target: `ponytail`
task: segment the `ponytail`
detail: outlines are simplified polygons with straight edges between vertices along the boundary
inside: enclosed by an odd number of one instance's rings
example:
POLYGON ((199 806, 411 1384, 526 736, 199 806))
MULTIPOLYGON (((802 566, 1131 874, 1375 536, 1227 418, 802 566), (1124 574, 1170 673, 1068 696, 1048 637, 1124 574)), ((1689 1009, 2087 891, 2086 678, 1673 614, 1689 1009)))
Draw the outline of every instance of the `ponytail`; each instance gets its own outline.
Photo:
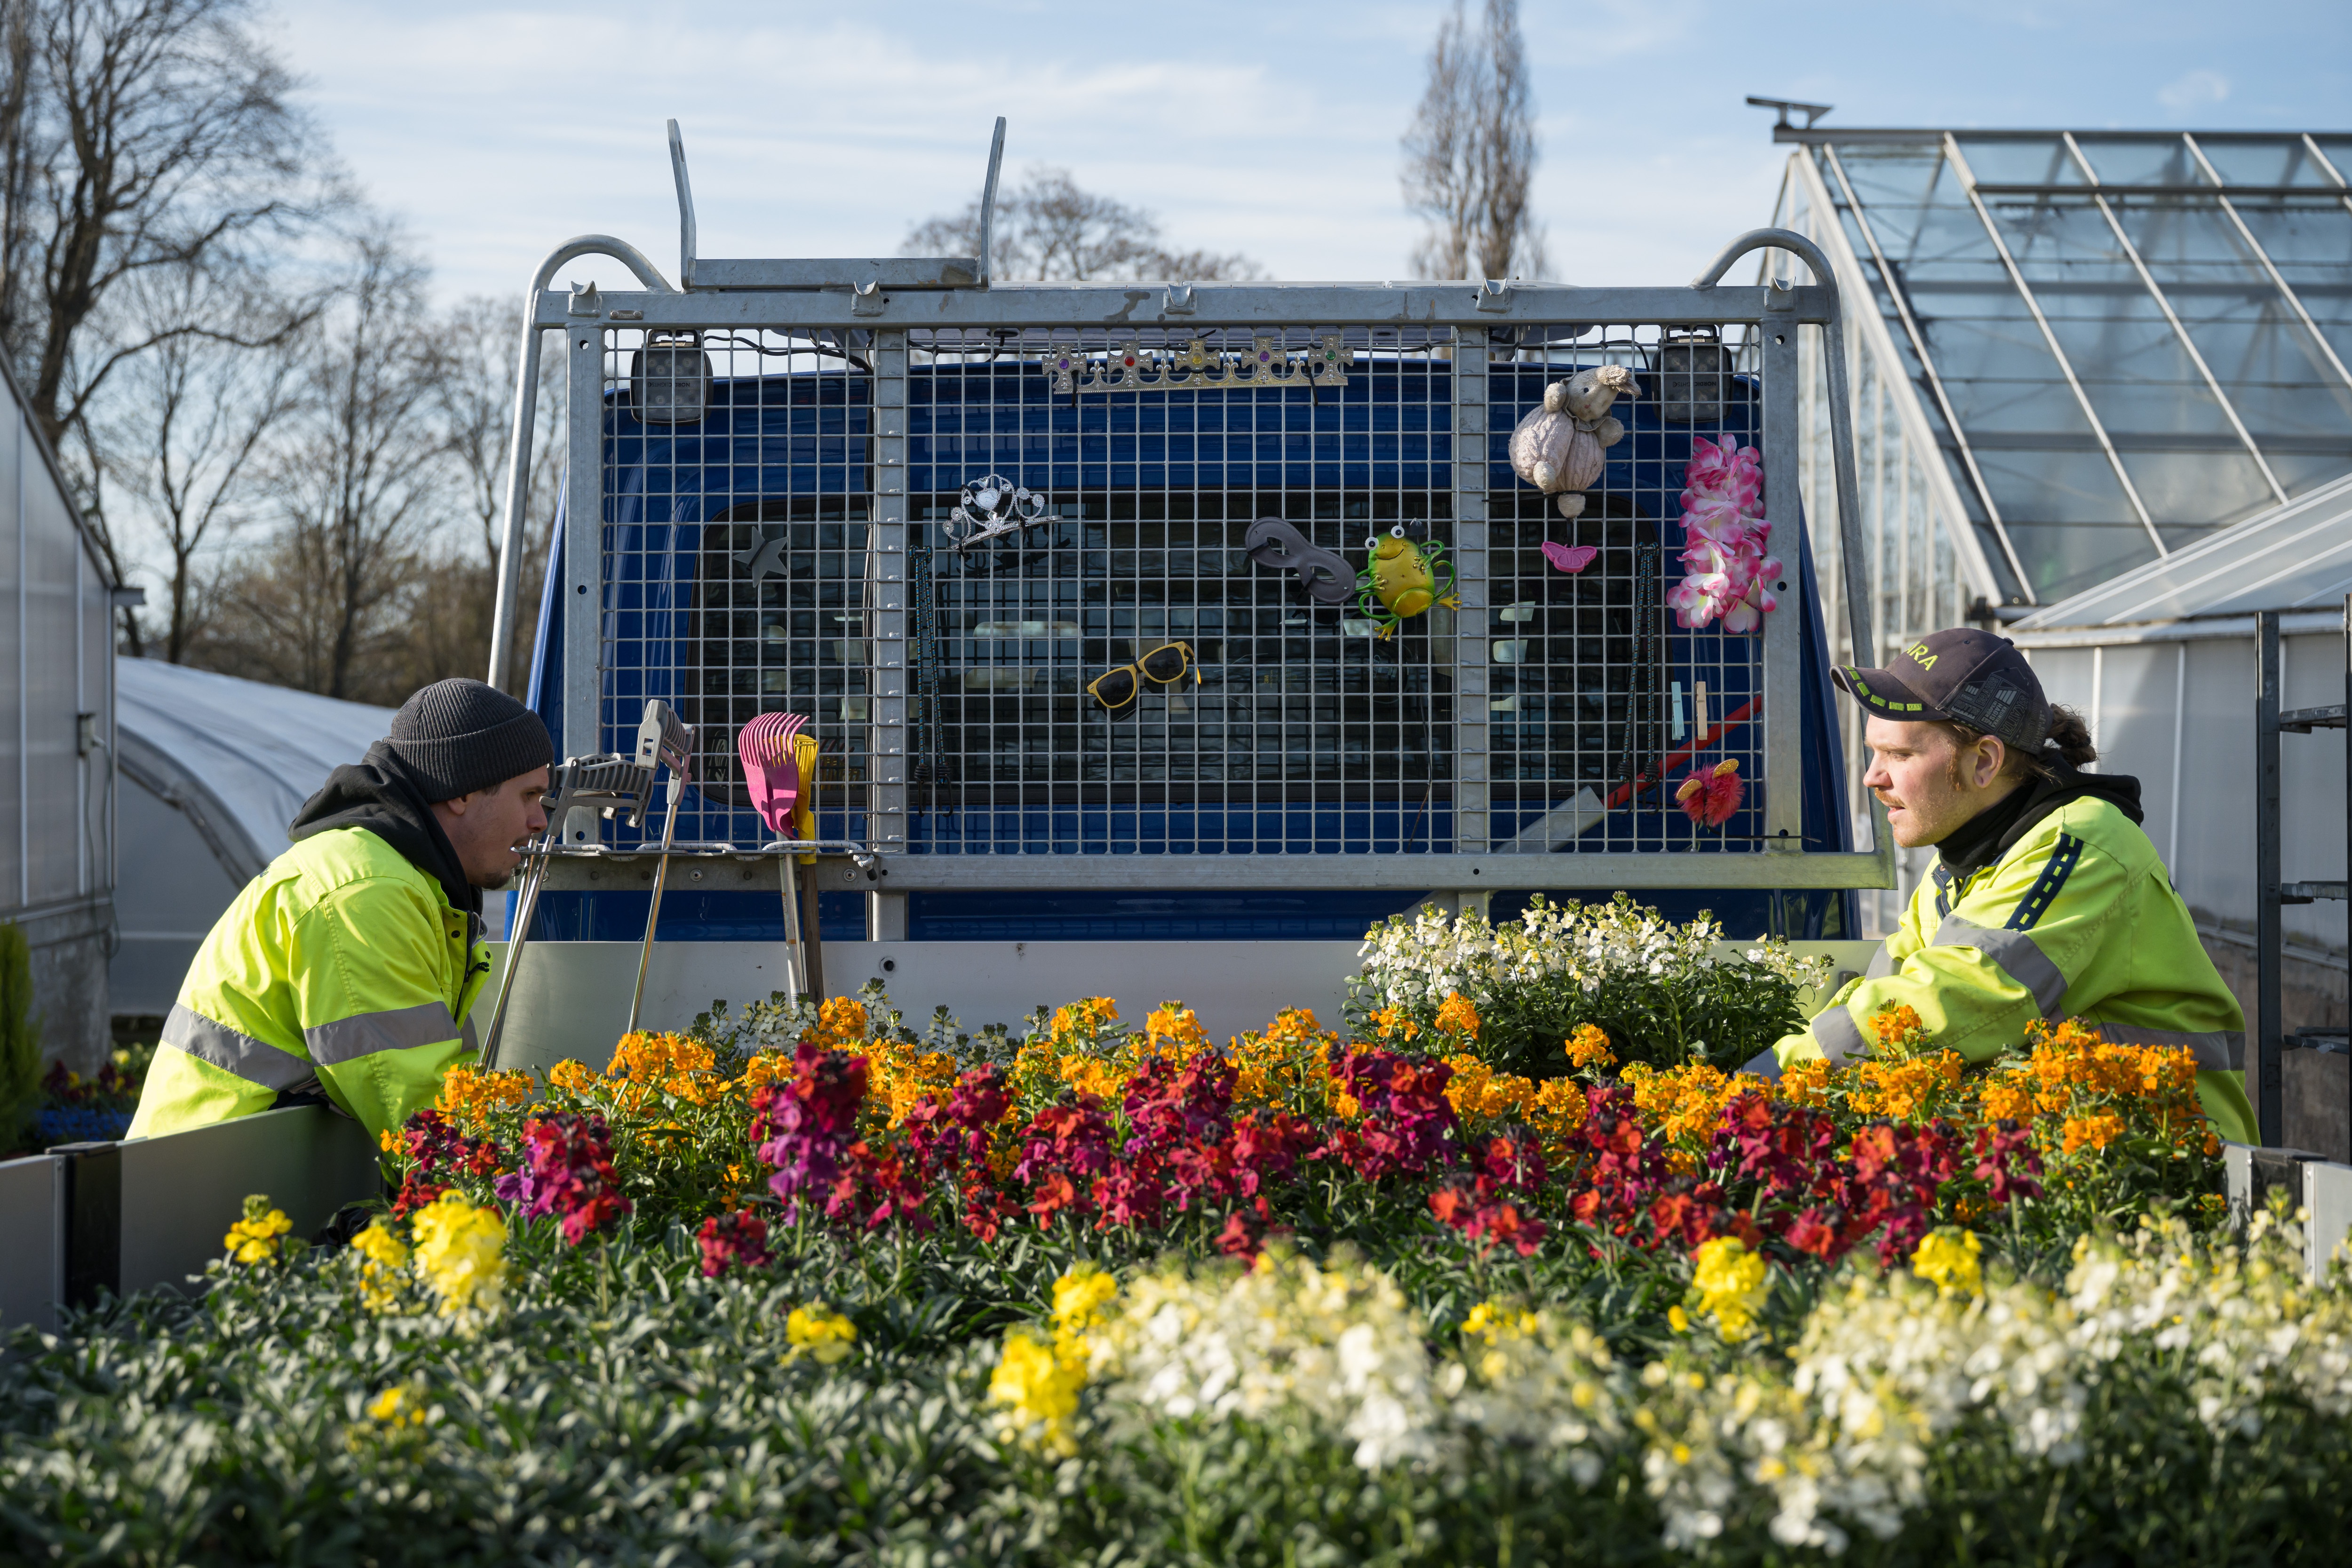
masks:
POLYGON ((2086 724, 2080 713, 2070 708, 2053 704, 2051 710, 2051 726, 2044 746, 2058 752, 2070 766, 2080 769, 2095 761, 2098 755, 2086 724))

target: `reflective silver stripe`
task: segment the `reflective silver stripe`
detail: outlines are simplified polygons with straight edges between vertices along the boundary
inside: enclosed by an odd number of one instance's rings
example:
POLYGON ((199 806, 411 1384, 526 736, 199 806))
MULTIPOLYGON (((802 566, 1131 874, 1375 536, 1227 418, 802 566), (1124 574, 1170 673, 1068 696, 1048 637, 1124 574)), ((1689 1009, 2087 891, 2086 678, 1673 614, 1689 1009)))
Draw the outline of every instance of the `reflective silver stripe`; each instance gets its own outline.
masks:
POLYGON ((480 1045, 476 1027, 474 1017, 470 1014, 463 1024, 460 1033, 460 1037, 465 1047, 479 1055, 480 1045))
POLYGON ((2027 931, 1990 930, 1955 916, 1947 918, 1937 931, 1933 944, 1974 947, 2031 993, 2044 1019, 2055 1019, 2069 982, 2027 931))
POLYGON ((175 1003, 161 1033, 160 1043, 263 1088, 279 1091, 292 1088, 313 1076, 313 1064, 291 1052, 254 1038, 175 1003))
POLYGON ((1849 1007, 1839 1005, 1829 1009, 1812 1020, 1811 1031, 1823 1048, 1825 1058, 1834 1064, 1865 1057, 1869 1054, 1858 1026, 1853 1022, 1849 1007))
POLYGON ((1779 1080, 1783 1073, 1775 1048, 1768 1047, 1743 1066, 1740 1072, 1770 1080, 1779 1080))
POLYGON ((380 1051, 403 1049, 452 1041, 460 1035, 446 1004, 436 1001, 407 1007, 356 1016, 306 1028, 305 1040, 314 1059, 322 1066, 340 1065, 380 1051))
POLYGON ((1865 979, 1874 980, 1891 977, 1895 972, 1895 965, 1886 944, 1882 942, 1864 973, 1865 979))
POLYGON ((2187 1032, 2141 1027, 2100 1022, 2095 1026, 2104 1042, 2144 1047, 2189 1047, 2200 1070, 2240 1070, 2243 1067, 2245 1037, 2242 1031, 2187 1032))

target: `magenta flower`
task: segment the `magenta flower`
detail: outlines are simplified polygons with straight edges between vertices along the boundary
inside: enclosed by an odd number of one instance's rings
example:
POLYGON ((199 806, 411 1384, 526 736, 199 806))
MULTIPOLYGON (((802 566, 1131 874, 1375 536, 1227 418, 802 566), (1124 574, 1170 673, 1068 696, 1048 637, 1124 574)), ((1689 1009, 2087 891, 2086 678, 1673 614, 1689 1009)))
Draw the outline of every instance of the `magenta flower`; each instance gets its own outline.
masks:
POLYGON ((588 1235, 633 1212, 633 1204, 620 1193, 613 1163, 610 1129, 602 1116, 559 1112, 528 1121, 524 1127, 526 1152, 520 1168, 494 1181, 493 1190, 500 1199, 519 1204, 526 1218, 559 1215, 565 1242, 577 1247, 588 1235))

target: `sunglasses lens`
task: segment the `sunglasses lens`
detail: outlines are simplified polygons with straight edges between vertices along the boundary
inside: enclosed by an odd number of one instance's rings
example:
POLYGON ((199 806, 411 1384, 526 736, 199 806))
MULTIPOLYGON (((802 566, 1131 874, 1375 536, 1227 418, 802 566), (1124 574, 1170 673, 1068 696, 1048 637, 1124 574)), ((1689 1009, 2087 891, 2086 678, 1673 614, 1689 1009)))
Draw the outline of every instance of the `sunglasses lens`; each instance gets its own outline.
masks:
POLYGON ((1175 680, 1183 674, 1187 666, 1187 654, 1181 647, 1171 645, 1153 650, 1140 662, 1143 672, 1156 682, 1165 683, 1175 680))
POLYGON ((1092 689, 1097 699, 1105 707, 1114 709, 1124 706, 1135 698, 1137 689, 1135 677, 1130 669, 1122 668, 1109 673, 1095 683, 1092 689))

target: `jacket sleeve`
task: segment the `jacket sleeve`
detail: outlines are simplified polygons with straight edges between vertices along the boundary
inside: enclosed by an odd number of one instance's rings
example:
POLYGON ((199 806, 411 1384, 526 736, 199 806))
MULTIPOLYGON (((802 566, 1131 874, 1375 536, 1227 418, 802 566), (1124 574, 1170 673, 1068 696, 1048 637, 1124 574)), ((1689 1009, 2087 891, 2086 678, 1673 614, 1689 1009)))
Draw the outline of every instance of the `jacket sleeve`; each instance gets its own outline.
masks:
MULTIPOLYGON (((1909 1005, 1938 1047, 1953 1049, 1970 1061, 1986 1059, 2022 1039, 2029 1022, 2061 1018, 2063 996, 2105 942, 2119 936, 2111 927, 2118 911, 2127 907, 2132 871, 2078 838, 2061 833, 2044 852, 2016 856, 1969 885, 1927 941, 1887 944, 1888 972, 1856 981, 1801 1034, 1786 1037, 1774 1048, 1781 1063, 1825 1056, 1834 1061, 1868 1053, 1873 1019, 1889 1007, 1909 1005)), ((1937 913, 1924 891, 1906 915, 1906 926, 1937 913)))
POLYGON ((445 936, 440 911, 414 889, 390 879, 368 879, 338 889, 311 910, 298 930, 292 969, 304 1041, 328 1093, 377 1137, 436 1100, 446 1068, 476 1048, 471 1034, 457 1026, 443 988, 445 936))

